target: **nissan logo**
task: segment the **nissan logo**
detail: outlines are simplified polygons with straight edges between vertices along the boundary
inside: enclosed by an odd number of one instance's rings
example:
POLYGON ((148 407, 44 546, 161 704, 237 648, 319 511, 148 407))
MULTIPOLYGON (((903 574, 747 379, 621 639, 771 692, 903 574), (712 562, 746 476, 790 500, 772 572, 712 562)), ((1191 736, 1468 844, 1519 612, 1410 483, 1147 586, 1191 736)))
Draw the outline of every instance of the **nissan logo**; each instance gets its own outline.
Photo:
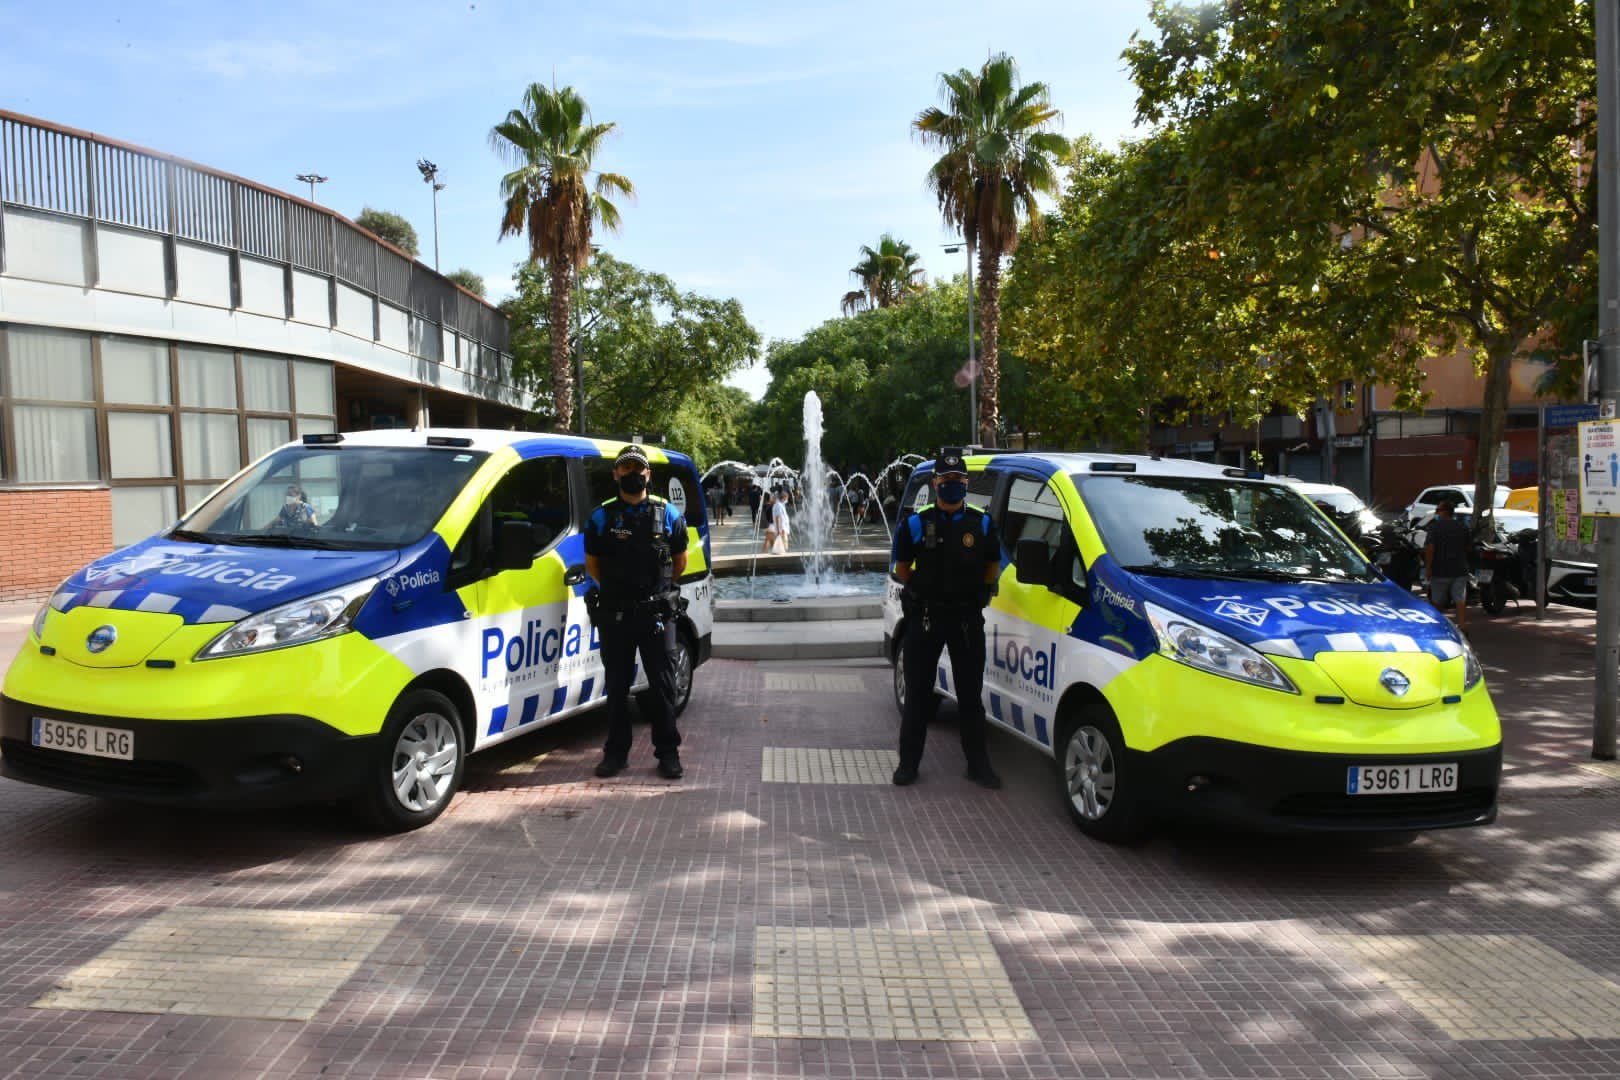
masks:
POLYGON ((1380 683, 1388 692, 1397 697, 1405 696, 1410 687, 1410 680, 1404 673, 1391 667, 1383 670, 1379 678, 1380 683))
POLYGON ((93 654, 99 654, 114 644, 117 638, 117 632, 114 626, 108 625, 102 625, 93 630, 86 638, 86 649, 93 654))

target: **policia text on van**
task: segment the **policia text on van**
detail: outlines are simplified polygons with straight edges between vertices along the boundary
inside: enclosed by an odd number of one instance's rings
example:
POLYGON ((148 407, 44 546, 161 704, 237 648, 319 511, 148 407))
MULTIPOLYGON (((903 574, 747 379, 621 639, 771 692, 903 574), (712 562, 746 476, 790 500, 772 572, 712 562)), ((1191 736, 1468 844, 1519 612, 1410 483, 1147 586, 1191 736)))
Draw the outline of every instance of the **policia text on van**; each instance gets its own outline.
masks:
MULTIPOLYGON (((1188 814, 1278 831, 1423 829, 1487 823, 1495 817, 1501 758, 1499 722, 1471 650, 1434 607, 1387 582, 1316 508, 1286 485, 1209 464, 1113 455, 1022 453, 969 457, 970 499, 991 512, 1004 540, 1000 588, 986 612, 985 709, 994 722, 1053 758, 1061 797, 1083 831, 1108 840, 1139 835, 1156 814, 1188 814)), ((900 696, 906 683, 901 643, 910 631, 894 581, 885 604, 886 636, 900 696)), ((943 659, 931 678, 936 693, 952 698, 957 680, 943 659)), ((904 506, 927 502, 928 468, 914 473, 904 506)))
MULTIPOLYGON (((180 804, 269 804, 351 795, 389 828, 418 827, 442 813, 461 780, 464 756, 604 702, 600 641, 587 618, 583 525, 593 508, 616 489, 610 471, 621 444, 566 436, 448 430, 315 436, 273 452, 241 472, 170 530, 91 564, 64 582, 38 616, 0 694, 0 769, 13 778, 97 795, 180 804)), ((687 557, 670 654, 674 710, 685 708, 695 666, 709 655, 712 614, 708 527, 695 468, 685 455, 646 447, 654 492, 685 512, 687 557)))

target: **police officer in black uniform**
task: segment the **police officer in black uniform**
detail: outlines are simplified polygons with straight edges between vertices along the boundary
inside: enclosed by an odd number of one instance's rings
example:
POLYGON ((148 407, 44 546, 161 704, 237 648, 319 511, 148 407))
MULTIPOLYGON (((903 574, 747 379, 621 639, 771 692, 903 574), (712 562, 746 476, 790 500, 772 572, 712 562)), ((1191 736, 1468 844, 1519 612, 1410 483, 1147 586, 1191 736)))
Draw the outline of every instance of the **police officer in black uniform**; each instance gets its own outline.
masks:
POLYGON ((678 780, 684 772, 678 752, 681 741, 675 718, 675 675, 671 655, 676 647, 676 618, 682 605, 677 584, 686 567, 687 530, 682 514, 672 505, 648 492, 651 474, 645 449, 632 443, 618 454, 613 471, 620 493, 599 506, 588 520, 584 535, 587 573, 597 586, 587 593, 586 603, 599 634, 608 702, 608 736, 595 775, 608 778, 625 769, 632 740, 629 716, 629 698, 638 650, 652 691, 643 698, 644 711, 650 713, 652 741, 660 777, 678 780))
POLYGON ((908 619, 902 642, 906 697, 900 737, 899 764, 892 783, 903 786, 916 782, 929 722, 938 708, 933 686, 941 649, 949 649, 958 707, 961 744, 967 761, 967 777, 987 788, 1000 788, 1001 782, 988 760, 981 694, 985 656, 983 608, 988 604, 1002 568, 999 533, 987 512, 966 502, 968 475, 960 448, 943 448, 934 463, 934 503, 905 516, 898 525, 894 546, 894 571, 903 584, 902 605, 908 619))

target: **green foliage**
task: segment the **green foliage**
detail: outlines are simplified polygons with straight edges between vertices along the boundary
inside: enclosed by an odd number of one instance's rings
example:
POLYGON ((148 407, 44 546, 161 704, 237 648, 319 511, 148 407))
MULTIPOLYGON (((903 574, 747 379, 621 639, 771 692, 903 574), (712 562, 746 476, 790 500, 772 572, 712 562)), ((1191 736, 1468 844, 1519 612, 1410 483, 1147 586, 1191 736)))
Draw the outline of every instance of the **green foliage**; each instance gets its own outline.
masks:
POLYGON ((772 383, 747 426, 742 448, 746 460, 763 461, 775 455, 796 464, 803 451, 802 410, 805 393, 813 389, 822 400, 824 413, 823 454, 835 466, 881 467, 903 451, 928 452, 940 444, 964 439, 969 417, 968 391, 954 380, 966 360, 966 286, 959 279, 922 289, 902 304, 824 323, 797 340, 773 342, 766 355, 772 383))
POLYGON ((924 271, 920 265, 920 255, 906 243, 884 233, 876 249, 864 244, 861 249, 862 257, 850 272, 860 283, 860 288, 845 294, 841 302, 841 308, 845 314, 853 314, 860 311, 893 306, 924 287, 924 271))
POLYGON ((461 268, 446 275, 448 279, 480 298, 487 298, 485 282, 482 276, 466 268, 461 268))
MULTIPOLYGON (((585 413, 589 430, 622 434, 634 431, 663 431, 671 444, 704 462, 733 454, 750 402, 745 392, 723 385, 724 379, 752 363, 762 342, 735 299, 722 300, 679 290, 670 279, 599 252, 580 274, 576 293, 578 325, 564 328, 566 339, 580 351, 585 391, 585 413)), ((517 295, 503 306, 511 322, 515 375, 522 380, 541 381, 551 372, 551 273, 531 262, 517 269, 517 295)), ((553 414, 551 422, 564 426, 553 414)))
POLYGON ((418 254, 418 236, 412 225, 401 215, 365 206, 354 220, 356 225, 367 230, 413 257, 418 254))
POLYGON ((1296 320, 1300 332, 1328 352, 1333 318, 1421 358, 1469 345, 1486 375, 1477 483, 1487 504, 1504 417, 1511 360, 1550 347, 1572 361, 1571 338, 1585 336, 1596 280, 1596 206, 1593 163, 1596 85, 1591 6, 1556 0, 1265 0, 1194 9, 1156 1, 1151 14, 1157 33, 1135 41, 1125 55, 1139 88, 1138 116, 1167 134, 1174 154, 1160 177, 1171 185, 1164 198, 1165 224, 1179 234, 1241 237, 1242 259, 1220 262, 1235 275, 1262 269, 1282 295, 1329 295, 1329 301, 1296 320))

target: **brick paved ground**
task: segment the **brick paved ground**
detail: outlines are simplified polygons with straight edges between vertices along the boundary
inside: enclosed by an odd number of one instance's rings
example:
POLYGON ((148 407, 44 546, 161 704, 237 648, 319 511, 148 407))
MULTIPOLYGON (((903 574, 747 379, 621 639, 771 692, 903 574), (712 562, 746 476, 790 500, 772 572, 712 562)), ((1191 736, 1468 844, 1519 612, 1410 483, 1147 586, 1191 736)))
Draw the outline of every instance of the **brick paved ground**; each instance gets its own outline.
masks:
MULTIPOLYGON (((473 761, 467 790, 437 825, 406 837, 370 837, 332 809, 209 817, 125 807, 0 781, 0 1073, 22 1076, 402 1076, 1211 1077, 1536 1077, 1620 1075, 1619 772, 1582 768, 1590 722, 1591 618, 1567 611, 1536 628, 1527 615, 1484 623, 1476 636, 1508 725, 1508 781, 1500 825, 1381 847, 1345 842, 1283 843, 1172 832, 1132 850, 1088 843, 1062 818, 1047 765, 1002 737, 992 743, 1008 789, 987 793, 964 782, 949 714, 934 733, 917 787, 764 781, 766 748, 890 749, 894 727, 887 668, 715 663, 701 670, 686 730, 687 779, 659 782, 641 741, 634 772, 604 783, 591 778, 601 720, 586 717, 473 761), (369 917, 378 934, 351 948, 354 968, 307 1021, 75 1010, 33 1004, 73 985, 77 968, 168 939, 151 920, 197 907, 369 917), (768 673, 839 674, 816 693, 769 688, 768 673), (936 1032, 925 1039, 779 1037, 814 1030, 936 1032), (883 956, 927 957, 934 970, 885 981, 883 956), (953 1009, 936 1010, 924 973, 956 988, 953 1009), (1002 1041, 950 1039, 948 1027, 1014 1034, 1002 1041), (1548 1022, 1539 999, 1551 992, 1569 1023, 1548 1022)), ((268 962, 244 942, 243 985, 260 978, 268 962)), ((0 608, 0 649, 19 632, 0 608)))

